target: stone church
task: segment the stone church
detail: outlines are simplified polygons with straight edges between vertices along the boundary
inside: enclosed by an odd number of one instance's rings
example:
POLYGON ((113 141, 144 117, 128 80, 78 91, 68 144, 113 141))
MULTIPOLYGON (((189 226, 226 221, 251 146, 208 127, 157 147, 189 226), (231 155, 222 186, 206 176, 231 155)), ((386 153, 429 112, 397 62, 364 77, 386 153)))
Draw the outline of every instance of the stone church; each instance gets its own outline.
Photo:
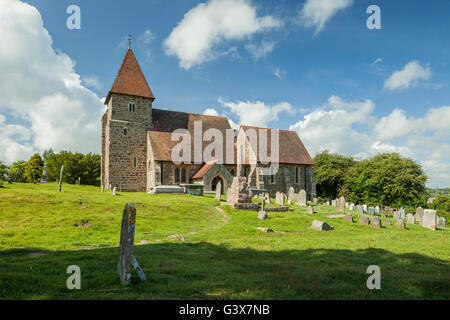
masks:
POLYGON ((230 186, 237 173, 237 153, 240 152, 243 173, 248 179, 248 187, 256 189, 266 189, 272 196, 278 191, 287 193, 291 186, 298 192, 304 188, 310 201, 315 197, 316 187, 313 169, 314 163, 296 132, 290 131, 241 126, 238 130, 232 130, 226 117, 213 116, 157 109, 152 107, 155 97, 142 72, 132 50, 128 49, 112 86, 105 100, 107 109, 102 118, 102 147, 101 184, 107 188, 116 188, 123 192, 149 192, 157 186, 192 184, 203 184, 205 193, 214 191, 220 180, 224 194, 230 186), (195 155, 204 152, 212 140, 204 141, 198 146, 192 145, 192 161, 179 163, 172 161, 171 154, 178 141, 172 141, 172 132, 182 129, 192 137, 200 132, 202 138, 207 129, 216 129, 226 140, 223 145, 222 157, 203 162, 202 158, 195 160, 195 155), (249 143, 248 129, 254 129, 257 134, 257 142, 261 141, 259 135, 260 129, 265 129, 268 133, 267 153, 271 153, 270 135, 276 130, 279 137, 279 170, 273 175, 262 174, 263 165, 259 158, 259 153, 254 144, 249 143))

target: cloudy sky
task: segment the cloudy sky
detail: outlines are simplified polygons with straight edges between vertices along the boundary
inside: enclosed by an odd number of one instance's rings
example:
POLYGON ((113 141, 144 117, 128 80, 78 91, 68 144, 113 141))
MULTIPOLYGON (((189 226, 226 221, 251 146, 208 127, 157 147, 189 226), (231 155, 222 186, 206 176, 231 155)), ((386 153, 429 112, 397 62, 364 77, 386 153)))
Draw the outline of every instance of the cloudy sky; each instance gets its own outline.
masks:
POLYGON ((133 34, 132 46, 156 98, 155 108, 228 116, 233 126, 244 124, 296 130, 312 155, 325 149, 362 159, 381 152, 397 152, 421 162, 430 178, 429 187, 450 187, 450 44, 448 40, 450 2, 445 0, 430 3, 422 1, 308 0, 287 1, 227 0, 196 1, 192 0, 135 0, 121 1, 99 0, 0 0, 0 159, 10 163, 46 149, 100 152, 100 118, 104 111, 103 101, 113 81, 127 48, 127 34, 133 34), (376 4, 381 8, 381 30, 369 30, 366 25, 368 6, 376 4), (67 8, 74 4, 81 8, 81 30, 71 30, 66 27, 67 8))

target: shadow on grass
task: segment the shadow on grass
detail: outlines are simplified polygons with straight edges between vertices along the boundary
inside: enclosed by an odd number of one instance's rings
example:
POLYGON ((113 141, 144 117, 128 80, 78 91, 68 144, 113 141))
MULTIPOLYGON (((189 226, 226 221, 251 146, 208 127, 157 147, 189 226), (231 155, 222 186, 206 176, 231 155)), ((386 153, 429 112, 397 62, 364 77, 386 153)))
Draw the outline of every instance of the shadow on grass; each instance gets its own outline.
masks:
POLYGON ((248 248, 230 248, 209 243, 160 243, 135 247, 134 254, 147 276, 147 282, 139 282, 134 273, 132 286, 126 287, 121 286, 116 272, 118 248, 104 248, 80 251, 45 251, 37 249, 17 249, 0 251, 0 299, 7 299, 450 299, 450 262, 415 254, 394 254, 389 251, 371 248, 357 251, 324 249, 273 251, 260 251, 248 248), (67 275, 66 270, 69 265, 77 265, 81 268, 82 290, 68 290, 66 286, 67 275), (370 275, 365 272, 370 265, 378 265, 381 269, 381 290, 367 290, 366 282, 370 275))

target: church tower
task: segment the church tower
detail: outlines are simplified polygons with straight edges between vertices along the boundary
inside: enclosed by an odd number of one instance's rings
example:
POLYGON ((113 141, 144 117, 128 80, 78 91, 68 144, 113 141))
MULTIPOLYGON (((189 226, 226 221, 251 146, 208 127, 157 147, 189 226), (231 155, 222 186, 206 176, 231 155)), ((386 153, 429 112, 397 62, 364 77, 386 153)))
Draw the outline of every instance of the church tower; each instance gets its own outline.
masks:
POLYGON ((101 184, 106 188, 113 188, 125 192, 145 192, 147 179, 147 133, 152 127, 152 104, 155 98, 141 70, 132 50, 129 47, 114 82, 106 98, 105 102, 107 109, 102 119, 102 155, 101 184))

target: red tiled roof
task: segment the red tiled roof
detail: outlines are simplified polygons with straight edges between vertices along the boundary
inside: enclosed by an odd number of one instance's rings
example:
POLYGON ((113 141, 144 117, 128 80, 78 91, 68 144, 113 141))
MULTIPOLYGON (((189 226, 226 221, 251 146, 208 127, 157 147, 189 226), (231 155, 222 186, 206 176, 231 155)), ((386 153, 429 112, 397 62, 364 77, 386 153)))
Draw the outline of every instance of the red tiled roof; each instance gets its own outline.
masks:
MULTIPOLYGON (((276 130, 279 131, 279 163, 288 164, 299 164, 314 165, 314 162, 308 152, 303 143, 298 135, 296 131, 280 130, 276 130)), ((272 129, 249 126, 240 126, 245 132, 249 129, 253 129, 256 131, 258 138, 258 147, 259 145, 259 129, 267 129, 267 147, 269 156, 272 149, 271 144, 271 132, 277 129, 272 129)), ((259 159, 259 150, 254 150, 255 154, 257 154, 259 159)))
POLYGON ((202 178, 217 162, 217 160, 213 160, 215 161, 210 161, 205 164, 193 177, 193 179, 195 179, 202 178))
POLYGON ((131 49, 128 49, 125 56, 114 82, 109 92, 105 101, 105 104, 107 104, 112 93, 124 94, 155 99, 151 90, 131 49))

